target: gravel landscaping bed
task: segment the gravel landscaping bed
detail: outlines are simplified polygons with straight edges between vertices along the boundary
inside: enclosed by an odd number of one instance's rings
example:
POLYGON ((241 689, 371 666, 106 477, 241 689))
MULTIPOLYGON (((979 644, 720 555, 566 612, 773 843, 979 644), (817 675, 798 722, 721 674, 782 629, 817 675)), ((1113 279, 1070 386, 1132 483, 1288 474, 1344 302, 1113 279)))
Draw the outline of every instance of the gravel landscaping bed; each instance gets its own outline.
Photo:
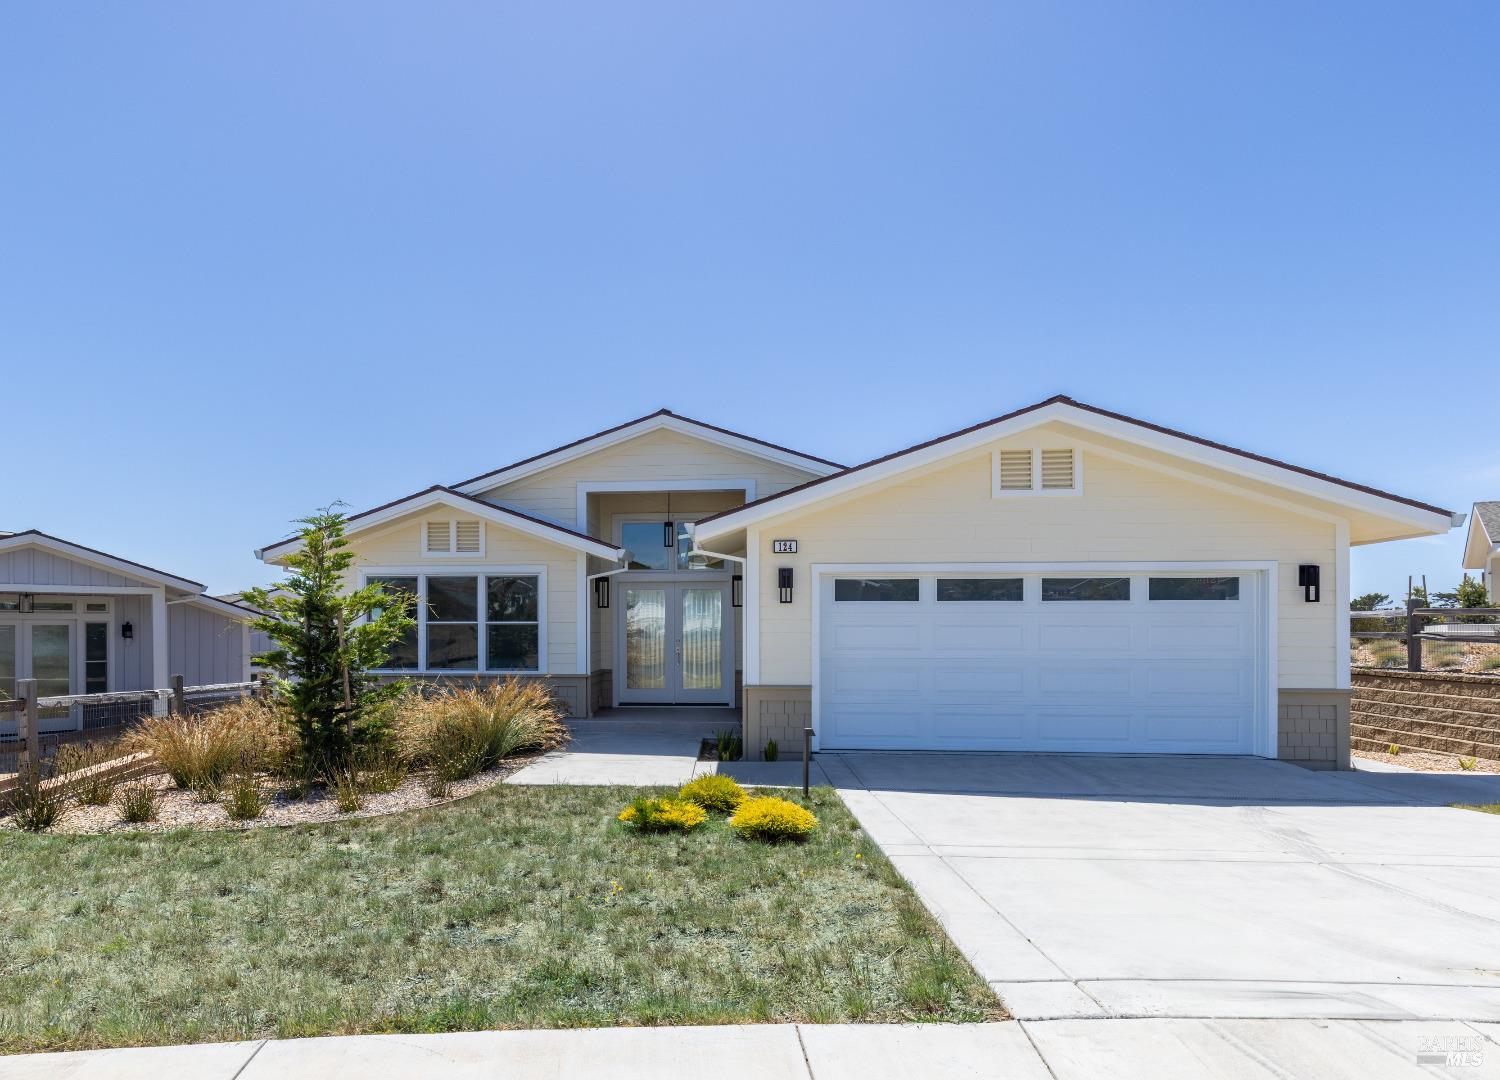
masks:
POLYGON ((1418 771, 1431 772, 1472 772, 1476 774, 1491 773, 1500 773, 1500 761, 1478 758, 1472 770, 1465 770, 1460 766, 1458 756, 1436 751, 1403 748, 1398 755, 1393 755, 1355 749, 1350 752, 1354 757, 1396 765, 1418 771))
MULTIPOLYGON (((123 822, 118 800, 107 806, 73 805, 48 832, 88 835, 143 832, 166 832, 186 828, 198 830, 242 830, 312 824, 388 815, 427 808, 462 799, 493 786, 542 755, 534 754, 507 759, 501 766, 450 784, 446 795, 436 798, 429 794, 424 777, 411 776, 389 792, 363 794, 360 809, 345 813, 339 811, 335 792, 319 786, 298 799, 289 796, 281 783, 266 780, 264 813, 259 818, 232 821, 221 801, 203 802, 194 792, 176 788, 164 773, 135 781, 157 788, 157 820, 143 823, 123 822)), ((18 831, 10 817, 0 818, 0 830, 18 831)))

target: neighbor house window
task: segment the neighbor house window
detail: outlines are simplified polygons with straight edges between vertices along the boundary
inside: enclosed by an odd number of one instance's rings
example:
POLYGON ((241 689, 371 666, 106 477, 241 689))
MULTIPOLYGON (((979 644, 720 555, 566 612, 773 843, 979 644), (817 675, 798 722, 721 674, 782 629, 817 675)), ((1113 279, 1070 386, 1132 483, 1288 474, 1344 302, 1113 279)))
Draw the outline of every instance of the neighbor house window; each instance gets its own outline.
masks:
POLYGON ((936 597, 939 602, 1019 602, 1023 600, 1023 578, 938 578, 937 583, 936 597))
POLYGON ((410 670, 468 672, 540 671, 541 649, 540 623, 542 579, 537 574, 433 575, 370 577, 369 582, 419 598, 412 615, 417 622, 391 650, 383 670, 410 670))
POLYGON ((1130 579, 1125 577, 1067 578, 1044 578, 1042 580, 1041 598, 1044 602, 1061 601, 1128 601, 1130 597, 1130 579))
POLYGON ((842 602, 916 602, 919 598, 919 579, 868 579, 839 578, 834 581, 834 600, 842 602))
POLYGON ((96 622, 86 623, 84 638, 85 643, 84 662, 84 692, 89 694, 106 693, 108 688, 108 654, 109 624, 96 622))
POLYGON ((1148 598, 1153 601, 1229 601, 1238 600, 1240 596, 1240 578, 1231 576, 1227 577, 1153 577, 1149 579, 1148 598))

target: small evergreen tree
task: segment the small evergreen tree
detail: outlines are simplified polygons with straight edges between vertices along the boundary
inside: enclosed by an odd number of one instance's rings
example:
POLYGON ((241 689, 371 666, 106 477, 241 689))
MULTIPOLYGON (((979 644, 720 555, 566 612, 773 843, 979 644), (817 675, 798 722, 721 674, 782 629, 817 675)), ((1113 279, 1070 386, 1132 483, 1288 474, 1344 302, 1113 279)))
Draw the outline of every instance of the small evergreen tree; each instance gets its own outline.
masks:
POLYGON ((1370 592, 1357 597, 1350 601, 1350 609, 1356 611, 1374 611, 1389 603, 1392 598, 1387 594, 1376 592, 1370 592))
POLYGON ((412 625, 413 598, 406 594, 393 595, 378 583, 344 593, 344 576, 355 559, 344 536, 344 516, 328 508, 300 521, 302 546, 285 560, 290 576, 274 587, 246 590, 243 600, 266 614, 251 625, 267 634, 276 647, 255 660, 274 674, 274 692, 285 704, 297 728, 307 766, 327 776, 347 766, 352 750, 375 735, 377 706, 402 693, 401 683, 383 683, 368 672, 383 665, 389 649, 412 625))

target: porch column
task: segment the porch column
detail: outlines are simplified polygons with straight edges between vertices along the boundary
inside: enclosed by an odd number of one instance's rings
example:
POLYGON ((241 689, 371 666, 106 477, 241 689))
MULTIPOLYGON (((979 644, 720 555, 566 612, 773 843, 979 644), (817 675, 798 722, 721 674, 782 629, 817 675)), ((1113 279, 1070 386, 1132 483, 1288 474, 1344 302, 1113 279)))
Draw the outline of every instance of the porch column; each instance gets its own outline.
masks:
MULTIPOLYGON (((152 689, 167 689, 169 682, 169 650, 168 613, 165 588, 160 586, 151 593, 152 689)), ((166 702, 159 698, 152 710, 159 715, 165 712, 166 702)))

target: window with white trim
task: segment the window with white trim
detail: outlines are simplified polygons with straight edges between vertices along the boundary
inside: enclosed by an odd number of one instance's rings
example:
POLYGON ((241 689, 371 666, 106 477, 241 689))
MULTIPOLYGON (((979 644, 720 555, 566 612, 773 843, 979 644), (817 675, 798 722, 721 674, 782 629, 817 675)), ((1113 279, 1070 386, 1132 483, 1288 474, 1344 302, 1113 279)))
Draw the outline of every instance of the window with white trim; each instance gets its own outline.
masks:
POLYGON ((512 673, 541 671, 542 643, 540 628, 542 605, 541 575, 532 573, 386 575, 369 577, 369 582, 414 597, 414 626, 391 649, 382 670, 401 671, 512 673))
POLYGON ((1052 448, 1023 447, 998 449, 994 452, 992 464, 992 495, 997 496, 1077 494, 1081 492, 1079 451, 1072 447, 1052 448))
POLYGON ((430 520, 423 523, 423 553, 428 556, 483 555, 484 533, 482 521, 453 519, 449 520, 430 520))

